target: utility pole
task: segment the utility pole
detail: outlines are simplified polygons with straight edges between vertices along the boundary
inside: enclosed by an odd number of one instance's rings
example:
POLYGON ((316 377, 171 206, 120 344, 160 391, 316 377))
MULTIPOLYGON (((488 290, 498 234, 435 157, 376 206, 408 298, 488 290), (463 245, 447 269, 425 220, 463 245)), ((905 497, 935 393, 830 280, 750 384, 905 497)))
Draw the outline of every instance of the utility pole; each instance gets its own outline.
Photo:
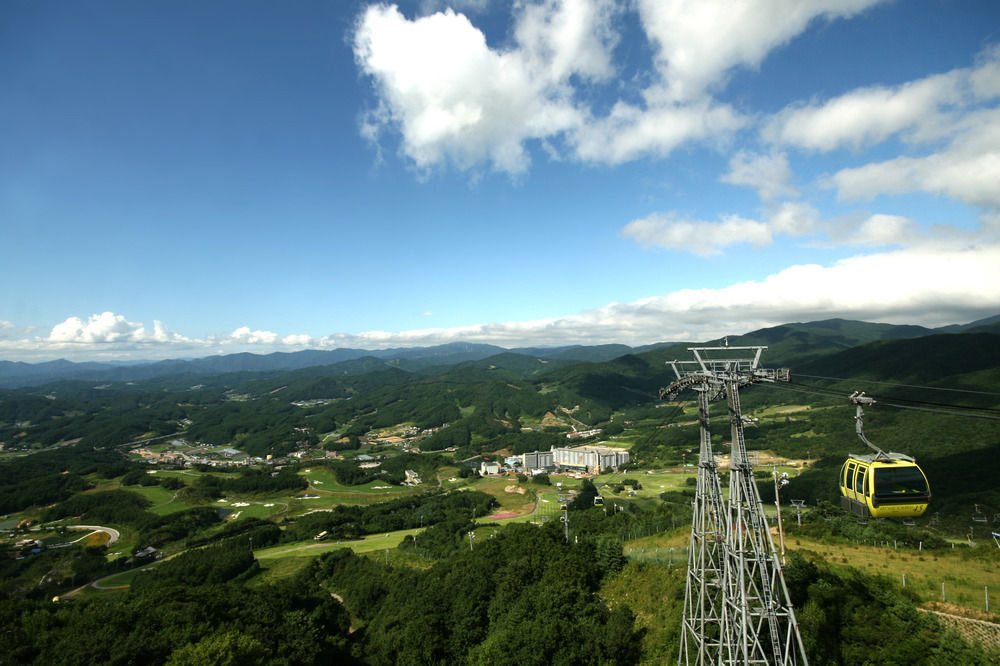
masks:
POLYGON ((775 503, 777 515, 778 528, 780 547, 780 558, 782 566, 786 565, 784 540, 782 519, 780 503, 780 489, 789 483, 787 471, 778 476, 776 466, 772 466, 772 474, 774 481, 775 503))
POLYGON ((758 364, 765 347, 726 347, 689 348, 696 360, 670 362, 677 379, 660 393, 660 399, 672 399, 688 387, 698 391, 701 447, 686 587, 679 664, 761 664, 806 665, 807 660, 781 572, 781 566, 767 524, 745 444, 739 389, 757 382, 789 381, 788 370, 764 370, 758 364), (729 501, 723 502, 717 467, 711 452, 708 412, 709 403, 724 396, 728 402, 731 442, 729 501))

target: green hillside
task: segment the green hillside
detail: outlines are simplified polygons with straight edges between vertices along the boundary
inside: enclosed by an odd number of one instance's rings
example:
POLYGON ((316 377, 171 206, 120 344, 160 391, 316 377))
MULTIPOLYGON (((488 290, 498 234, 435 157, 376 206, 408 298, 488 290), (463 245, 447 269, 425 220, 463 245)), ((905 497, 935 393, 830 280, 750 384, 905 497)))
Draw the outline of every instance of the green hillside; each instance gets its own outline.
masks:
MULTIPOLYGON (((658 663, 675 659, 683 569, 698 444, 697 409, 691 391, 661 405, 657 392, 675 379, 667 362, 692 359, 686 348, 718 342, 663 344, 634 353, 615 347, 509 351, 469 359, 485 349, 453 348, 397 360, 368 356, 297 369, 172 376, 140 382, 55 382, 39 387, 0 391, 0 526, 0 621, 0 654, 16 655, 18 663, 107 663, 140 658, 147 663, 208 663, 221 653, 253 662, 256 654, 289 654, 291 662, 420 663, 658 663), (478 462, 568 444, 567 433, 597 430, 587 441, 631 450, 627 468, 584 480, 563 476, 478 478, 478 462), (567 626, 584 626, 594 639, 570 646, 531 638, 533 630, 559 634, 567 626), (73 524, 108 525, 121 535, 114 544, 104 532, 69 541, 73 524), (560 494, 569 504, 572 540, 567 544, 558 509, 560 494), (89 636, 94 623, 115 629, 100 642, 89 636), (128 591, 79 587, 102 578, 128 591), (149 547, 164 557, 160 564, 135 558, 149 547), (53 596, 68 594, 70 605, 52 604, 53 596)), ((803 524, 788 528, 792 557, 786 576, 801 617, 803 637, 815 663, 848 663, 872 644, 864 625, 907 651, 907 663, 992 663, 992 657, 914 610, 968 558, 986 563, 951 577, 959 612, 977 612, 973 590, 991 584, 988 530, 1000 527, 1000 339, 991 324, 948 334, 911 327, 833 320, 775 327, 728 338, 730 346, 767 344, 763 365, 791 367, 791 383, 757 384, 741 391, 747 446, 768 463, 758 470, 759 491, 768 508, 775 497, 770 465, 792 476, 781 498, 806 500, 803 524), (865 434, 881 448, 914 455, 928 476, 933 495, 929 512, 912 525, 888 520, 860 522, 837 509, 837 475, 846 454, 863 452, 848 395, 863 390, 877 399, 865 412, 865 434), (904 558, 914 590, 868 570, 892 555, 855 553, 861 543, 922 545, 904 558)), ((710 405, 715 453, 728 455, 729 417, 725 400, 710 405)))

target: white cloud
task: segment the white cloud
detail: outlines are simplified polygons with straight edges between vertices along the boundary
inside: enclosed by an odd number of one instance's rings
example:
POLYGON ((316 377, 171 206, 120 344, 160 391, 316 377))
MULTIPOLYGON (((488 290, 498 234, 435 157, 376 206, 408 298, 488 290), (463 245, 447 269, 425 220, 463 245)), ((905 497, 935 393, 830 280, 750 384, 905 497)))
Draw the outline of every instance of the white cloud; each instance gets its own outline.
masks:
POLYGON ((281 338, 281 344, 292 347, 298 347, 307 348, 315 345, 314 339, 310 336, 306 334, 290 334, 281 338))
POLYGON ((922 135, 935 136, 941 132, 939 125, 945 121, 940 117, 941 107, 961 101, 960 86, 957 75, 939 75, 893 88, 877 87, 859 89, 826 102, 788 108, 778 113, 762 130, 763 137, 772 142, 825 151, 845 146, 855 149, 882 142, 891 136, 904 130, 919 130, 922 135))
POLYGON ((552 83, 564 82, 572 75, 576 74, 592 80, 605 80, 615 72, 611 62, 611 51, 617 39, 611 28, 611 17, 615 4, 604 0, 545 0, 537 4, 526 4, 515 30, 516 41, 527 69, 532 72, 541 73, 541 78, 552 83))
MULTIPOLYGON (((901 324, 917 324, 931 327, 970 321, 1000 312, 1000 244, 983 244, 971 246, 943 243, 850 257, 829 266, 795 265, 756 281, 746 281, 718 289, 685 289, 628 303, 613 303, 573 315, 528 321, 495 322, 446 328, 332 334, 318 338, 303 334, 280 335, 243 327, 222 338, 191 339, 173 334, 168 344, 144 345, 131 340, 142 326, 114 316, 94 315, 87 324, 72 317, 66 329, 91 327, 92 342, 84 342, 85 334, 67 336, 73 344, 56 337, 0 341, 0 353, 7 357, 54 358, 70 350, 75 357, 162 358, 242 351, 266 352, 283 349, 354 347, 368 349, 431 345, 455 341, 482 342, 508 347, 550 345, 620 343, 638 345, 661 341, 702 341, 784 323, 836 317, 901 324), (127 333, 107 333, 117 325, 127 333)), ((905 231, 907 220, 876 218, 861 224, 858 238, 865 234, 882 243, 879 227, 905 231)))
POLYGON ((233 331, 230 336, 231 340, 237 342, 253 345, 259 344, 270 345, 275 344, 279 339, 278 334, 268 331, 257 330, 252 332, 248 326, 242 326, 233 331))
MULTIPOLYGON (((490 47, 483 32, 452 8, 410 20, 393 5, 370 5, 360 16, 353 37, 354 56, 361 71, 373 81, 377 104, 362 122, 361 134, 375 144, 379 159, 387 131, 400 133, 402 154, 422 173, 446 165, 470 171, 484 166, 517 175, 529 168, 528 142, 535 141, 558 158, 561 146, 567 146, 576 160, 616 164, 648 156, 664 157, 687 141, 702 140, 719 143, 749 122, 740 112, 711 98, 735 66, 757 67, 769 52, 802 33, 813 20, 849 17, 883 0, 642 0, 631 6, 607 0, 539 0, 515 2, 511 43, 503 48, 490 47), (633 84, 630 98, 622 93, 631 84, 620 80, 619 99, 603 114, 589 107, 593 85, 612 82, 617 72, 612 56, 619 37, 615 20, 618 12, 637 11, 641 25, 654 48, 654 71, 644 90, 633 84)), ((424 3, 425 10, 440 4, 424 3)))
POLYGON ((829 184, 837 189, 838 197, 842 199, 870 198, 882 194, 895 194, 920 191, 949 196, 965 203, 990 209, 1000 209, 1000 143, 1000 108, 971 114, 962 120, 960 132, 952 142, 941 151, 922 157, 899 157, 881 162, 840 170, 829 179, 829 184))
POLYGON ((766 217, 764 221, 751 220, 735 215, 724 216, 717 222, 682 219, 674 213, 664 214, 655 214, 629 222, 622 230, 622 234, 637 241, 640 245, 688 252, 701 256, 717 255, 728 246, 746 243, 759 247, 770 245, 777 234, 798 237, 814 235, 821 231, 819 211, 804 202, 769 203, 765 208, 766 217))
POLYGON ((912 219, 888 214, 853 214, 821 222, 819 211, 805 202, 788 201, 765 206, 765 221, 752 220, 733 215, 723 217, 717 222, 685 220, 674 214, 655 214, 627 223, 621 233, 644 246, 687 252, 701 256, 717 255, 728 246, 746 243, 759 247, 770 245, 777 234, 802 239, 812 245, 829 246, 910 247, 927 246, 938 243, 975 240, 968 234, 946 224, 923 231, 912 219))
POLYGON ((101 314, 91 315, 86 322, 77 317, 71 317, 53 327, 46 341, 54 343, 101 343, 132 342, 143 341, 146 337, 146 331, 142 324, 128 321, 123 316, 107 311, 101 314))
POLYGON ((86 322, 79 317, 73 316, 54 326, 47 337, 35 339, 42 342, 63 347, 75 345, 93 345, 179 343, 188 342, 187 338, 169 331, 161 321, 154 321, 153 331, 147 330, 143 324, 127 320, 124 316, 106 311, 102 313, 89 316, 86 322))
POLYGON ((792 176, 787 157, 784 153, 774 153, 763 155, 741 151, 733 156, 730 161, 730 171, 721 178, 723 182, 752 187, 757 190, 760 197, 765 200, 772 200, 780 197, 797 196, 797 191, 790 184, 792 176))
POLYGON ((724 82, 727 72, 737 66, 757 67, 769 52, 786 43, 805 30, 811 21, 821 17, 829 19, 850 17, 883 0, 638 0, 639 12, 645 30, 657 50, 656 64, 663 78, 664 93, 669 100, 680 101, 697 99, 724 82))
POLYGON ((381 156, 380 140, 388 129, 400 132, 402 153, 422 172, 444 165, 471 170, 483 165, 514 174, 525 171, 531 162, 525 145, 534 139, 557 157, 563 142, 580 161, 616 164, 646 156, 665 156, 687 141, 708 139, 716 143, 748 122, 731 107, 706 98, 677 100, 657 98, 655 87, 645 92, 645 106, 618 100, 606 115, 595 115, 584 100, 587 85, 609 81, 616 71, 610 55, 617 39, 612 18, 620 8, 609 0, 545 0, 533 3, 517 3, 512 45, 507 49, 490 48, 483 33, 464 16, 450 10, 414 19, 405 18, 395 6, 374 5, 361 14, 354 37, 354 53, 359 67, 373 82, 378 104, 363 120, 361 134, 374 143, 381 156))
POLYGON ((864 220, 845 241, 854 245, 883 246, 909 244, 914 238, 916 231, 914 222, 907 218, 899 216, 880 214, 875 214, 864 220))
POLYGON ((773 233, 781 233, 793 236, 805 236, 813 233, 819 228, 820 212, 805 202, 782 202, 776 205, 769 206, 769 214, 767 222, 773 233))
POLYGON ((719 253, 723 247, 747 242, 757 246, 769 245, 772 241, 772 235, 766 224, 734 215, 725 217, 718 222, 694 221, 679 219, 673 215, 655 215, 635 220, 627 224, 622 230, 623 235, 632 238, 643 245, 687 251, 698 255, 705 256, 719 253))
POLYGON ((992 99, 1000 97, 1000 44, 987 48, 977 59, 976 65, 969 76, 969 85, 975 99, 992 99))
POLYGON ((970 205, 989 210, 1000 209, 1000 130, 1000 109, 995 105, 1000 93, 1000 50, 999 46, 983 51, 974 67, 958 69, 891 88, 879 87, 859 89, 825 102, 787 108, 772 118, 762 130, 763 138, 776 143, 823 151, 844 147, 858 149, 883 142, 893 136, 900 136, 910 147, 910 154, 842 169, 825 179, 824 184, 836 188, 839 199, 863 199, 885 194, 924 192, 947 196, 970 205))
POLYGON ((568 139, 575 149, 577 158, 589 162, 618 164, 648 156, 664 157, 685 142, 704 139, 717 140, 743 127, 747 121, 729 106, 704 100, 684 105, 667 104, 646 109, 621 102, 616 103, 607 117, 591 120, 578 128, 568 139))
POLYGON ((517 48, 503 51, 490 48, 483 33, 464 16, 449 10, 411 20, 403 16, 395 6, 372 5, 361 15, 354 37, 354 55, 361 70, 373 80, 380 106, 366 119, 362 131, 367 138, 377 138, 383 128, 396 128, 402 136, 401 150, 421 171, 447 163, 466 170, 485 163, 497 170, 518 174, 526 169, 530 161, 523 143, 529 140, 550 138, 579 126, 583 116, 573 103, 569 79, 572 75, 591 80, 610 76, 610 48, 613 42, 606 18, 613 4, 604 0, 552 0, 525 8, 516 26, 517 48))
POLYGON ((917 324, 931 327, 970 321, 1000 312, 1000 245, 967 248, 943 247, 908 249, 852 257, 829 266, 795 265, 758 281, 743 282, 719 289, 686 289, 629 303, 614 303, 574 315, 523 322, 510 322, 400 332, 372 331, 354 335, 327 336, 325 346, 383 347, 428 345, 460 340, 495 344, 508 347, 546 345, 620 343, 637 345, 658 341, 702 341, 784 323, 838 317, 899 324, 917 324), (970 291, 969 284, 980 286, 970 291))
POLYGON ((444 10, 449 8, 466 13, 479 13, 484 11, 489 4, 489 0, 421 0, 420 5, 421 14, 429 14, 444 10))

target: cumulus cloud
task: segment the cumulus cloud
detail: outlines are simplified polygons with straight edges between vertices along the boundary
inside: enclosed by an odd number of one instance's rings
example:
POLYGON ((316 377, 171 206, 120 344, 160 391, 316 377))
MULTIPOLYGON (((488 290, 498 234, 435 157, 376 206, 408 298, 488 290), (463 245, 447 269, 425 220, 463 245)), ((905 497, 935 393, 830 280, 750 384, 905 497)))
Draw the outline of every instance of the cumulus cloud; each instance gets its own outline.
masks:
POLYGON ((994 210, 1000 209, 1000 189, 996 185, 1000 180, 1000 108, 971 114, 962 120, 960 132, 944 149, 929 155, 918 157, 901 156, 893 159, 840 170, 828 180, 828 184, 835 188, 840 199, 870 198, 882 194, 896 194, 921 191, 948 196, 968 204, 994 210))
POLYGON ((129 321, 124 316, 107 311, 87 317, 87 322, 76 316, 70 317, 53 327, 47 337, 37 339, 59 346, 78 344, 98 345, 107 344, 134 343, 138 344, 183 342, 188 339, 168 330, 162 322, 155 320, 151 332, 141 323, 129 321))
POLYGON ((314 339, 310 336, 306 334, 290 334, 281 338, 281 343, 286 346, 307 348, 315 345, 314 339))
POLYGON ((938 127, 944 120, 938 115, 942 106, 958 102, 960 98, 957 76, 952 75, 938 75, 919 81, 911 82, 895 88, 873 87, 856 90, 826 102, 791 107, 780 112, 765 126, 762 133, 771 142, 825 151, 844 146, 856 149, 884 141, 891 136, 904 130, 920 130, 920 134, 928 136, 935 135, 941 131, 938 127))
POLYGON ((672 215, 653 215, 645 218, 634 220, 626 225, 622 230, 622 234, 635 240, 642 245, 687 251, 702 256, 717 254, 725 247, 733 244, 750 243, 759 247, 772 243, 771 233, 766 224, 732 215, 715 222, 684 220, 672 215))
MULTIPOLYGON (((90 333, 69 334, 75 353, 94 356, 114 348, 118 357, 165 358, 196 354, 348 347, 368 349, 433 345, 456 341, 480 342, 509 347, 548 345, 619 343, 638 345, 661 341, 703 341, 785 323, 837 317, 900 324, 918 324, 930 327, 973 321, 1000 312, 1000 244, 983 244, 968 246, 937 244, 854 256, 826 266, 812 264, 792 266, 759 280, 742 282, 716 289, 685 289, 627 303, 613 303, 572 315, 525 321, 495 322, 444 328, 332 334, 316 338, 305 334, 283 335, 241 327, 226 337, 198 339, 172 335, 170 343, 144 347, 133 342, 141 326, 116 315, 94 315, 87 323, 71 317, 60 331, 90 327, 90 333)), ((0 340, 0 353, 9 356, 51 358, 69 348, 60 335, 30 340, 0 340)), ((867 235, 873 243, 885 243, 886 228, 904 234, 908 221, 874 217, 858 225, 858 243, 867 235)))
POLYGON ((490 48, 483 33, 464 16, 449 10, 410 20, 394 6, 376 5, 368 7, 359 20, 354 36, 354 54, 359 67, 374 83, 379 105, 366 119, 363 130, 364 136, 377 139, 385 128, 397 128, 402 138, 401 150, 421 171, 446 163, 465 170, 486 162, 497 170, 518 174, 526 169, 530 160, 523 144, 528 140, 552 137, 580 125, 583 113, 573 104, 569 78, 573 76, 590 81, 611 75, 610 54, 613 39, 605 20, 613 4, 604 0, 552 0, 525 8, 515 29, 516 48, 504 51, 490 48))
POLYGON ((804 31, 811 21, 820 18, 833 19, 850 17, 884 0, 639 0, 638 5, 643 25, 656 50, 656 65, 663 78, 664 95, 671 100, 682 101, 700 98, 723 82, 728 71, 737 66, 757 67, 769 52, 804 31))
POLYGON ((787 201, 769 206, 768 224, 773 233, 781 233, 793 236, 804 236, 816 232, 819 226, 820 214, 818 210, 805 202, 793 201, 787 201))
POLYGON ((721 178, 723 182, 751 187, 757 190, 760 197, 765 200, 772 200, 782 197, 797 196, 797 191, 790 184, 792 176, 787 157, 784 153, 756 154, 741 150, 730 159, 730 171, 721 178))
POLYGON ((421 0, 420 7, 422 14, 428 14, 444 10, 449 8, 466 13, 479 13, 484 11, 488 6, 490 0, 421 0))
POLYGON ((819 211, 805 202, 788 201, 765 206, 765 218, 761 221, 746 219, 735 215, 723 216, 718 222, 685 220, 674 214, 655 214, 627 223, 621 233, 643 246, 686 252, 705 257, 719 254, 728 246, 744 244, 760 247, 770 245, 778 235, 803 239, 811 245, 825 246, 914 247, 959 239, 974 240, 971 236, 947 225, 922 230, 914 220, 901 216, 885 214, 852 214, 825 221, 820 219, 819 211))
POLYGON ((578 127, 568 139, 573 146, 578 159, 588 162, 619 164, 646 156, 665 157, 684 142, 699 140, 717 140, 745 126, 747 120, 729 106, 706 100, 683 105, 668 104, 646 108, 622 102, 617 102, 606 117, 593 119, 578 127))
POLYGON ((792 106, 780 112, 765 124, 761 135, 772 143, 826 152, 841 147, 859 149, 881 143, 894 136, 901 137, 910 148, 908 153, 889 159, 840 169, 822 183, 835 189, 840 200, 868 199, 879 195, 924 192, 945 196, 992 212, 1000 209, 1000 191, 995 184, 1000 181, 1000 110, 995 106, 1000 94, 1000 46, 983 51, 973 67, 958 69, 894 87, 873 87, 856 90, 828 101, 792 106))
POLYGON ((880 86, 861 88, 824 102, 816 101, 806 104, 795 104, 779 112, 766 123, 762 130, 763 137, 770 142, 822 151, 827 151, 842 147, 857 149, 879 143, 898 134, 912 144, 932 142, 969 131, 967 113, 974 113, 981 104, 1000 97, 1000 46, 983 51, 974 67, 957 69, 893 87, 880 86))
POLYGON ((689 141, 718 142, 747 125, 748 119, 728 105, 713 99, 706 91, 736 65, 757 65, 767 52, 804 30, 814 17, 848 17, 876 0, 733 2, 713 0, 639 3, 640 24, 657 48, 657 73, 648 86, 628 101, 620 99, 602 114, 589 107, 588 86, 612 81, 617 72, 612 57, 616 40, 614 14, 627 10, 610 0, 546 0, 516 3, 511 44, 503 48, 488 45, 485 35, 465 16, 450 9, 409 19, 396 6, 372 5, 361 14, 352 38, 358 68, 373 82, 376 104, 362 122, 362 135, 374 143, 381 156, 381 139, 398 132, 401 152, 421 172, 445 165, 471 170, 483 166, 517 175, 531 165, 526 143, 536 141, 558 156, 561 145, 574 160, 616 164, 648 156, 662 157, 689 141))
POLYGON ((252 345, 259 344, 275 344, 279 339, 279 335, 273 332, 260 330, 252 331, 248 326, 242 326, 233 331, 230 335, 230 340, 252 345))
POLYGON ((1000 312, 1000 246, 914 248, 850 257, 829 266, 795 265, 760 280, 743 282, 718 289, 686 289, 628 303, 614 303, 573 315, 522 322, 508 322, 399 332, 371 331, 353 335, 326 336, 323 346, 383 347, 429 345, 461 340, 494 344, 507 347, 546 345, 621 343, 637 345, 660 341, 702 341, 794 321, 809 321, 837 317, 901 324, 918 324, 930 327, 967 322, 1000 312), (980 286, 970 291, 969 284, 980 286))
POLYGON ((0 320, 0 340, 4 339, 8 339, 16 335, 17 326, 12 322, 5 320, 0 320))
POLYGON ((798 237, 814 235, 821 231, 819 212, 808 203, 792 202, 769 203, 765 210, 765 217, 763 221, 748 219, 735 215, 724 216, 718 221, 686 220, 673 213, 652 215, 629 222, 621 231, 623 235, 647 247, 655 247, 692 253, 701 256, 709 256, 721 253, 726 247, 747 243, 757 247, 769 246, 777 234, 798 237))
POLYGON ((906 244, 912 243, 916 232, 916 226, 913 221, 905 217, 882 214, 875 214, 862 221, 844 241, 854 245, 883 246, 906 244))
POLYGON ((127 321, 123 316, 107 311, 101 314, 91 315, 86 322, 78 317, 71 317, 53 327, 47 339, 48 342, 59 343, 105 343, 142 341, 146 336, 146 331, 142 324, 127 321))
MULTIPOLYGON (((629 7, 609 0, 540 0, 513 3, 514 24, 509 45, 493 47, 468 17, 450 8, 409 19, 394 5, 371 5, 360 15, 353 36, 353 49, 360 71, 372 80, 376 103, 362 123, 361 135, 373 142, 381 158, 381 139, 399 133, 401 151, 421 173, 445 165, 471 170, 484 166, 518 175, 529 168, 528 142, 536 141, 558 157, 562 146, 570 158, 588 162, 616 164, 648 156, 662 157, 689 141, 721 141, 750 122, 735 109, 714 99, 733 67, 757 67, 768 53, 801 34, 814 20, 848 18, 883 0, 642 0, 629 7), (616 91, 621 97, 603 113, 591 108, 591 86, 613 82, 618 73, 612 55, 619 38, 615 18, 619 12, 634 11, 654 50, 652 75, 616 91)), ((421 5, 425 12, 441 5, 430 1, 421 5)))

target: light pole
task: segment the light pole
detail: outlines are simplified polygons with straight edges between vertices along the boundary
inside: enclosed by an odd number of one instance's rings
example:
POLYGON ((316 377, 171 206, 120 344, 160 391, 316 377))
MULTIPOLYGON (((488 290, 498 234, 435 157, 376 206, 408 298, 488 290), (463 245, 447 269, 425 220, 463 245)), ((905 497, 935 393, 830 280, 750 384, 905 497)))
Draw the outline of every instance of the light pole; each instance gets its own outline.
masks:
POLYGON ((775 504, 776 506, 779 534, 781 562, 783 566, 786 563, 782 519, 780 507, 780 489, 789 483, 788 477, 788 473, 784 472, 779 476, 775 467, 773 467, 773 475, 775 487, 775 504))

